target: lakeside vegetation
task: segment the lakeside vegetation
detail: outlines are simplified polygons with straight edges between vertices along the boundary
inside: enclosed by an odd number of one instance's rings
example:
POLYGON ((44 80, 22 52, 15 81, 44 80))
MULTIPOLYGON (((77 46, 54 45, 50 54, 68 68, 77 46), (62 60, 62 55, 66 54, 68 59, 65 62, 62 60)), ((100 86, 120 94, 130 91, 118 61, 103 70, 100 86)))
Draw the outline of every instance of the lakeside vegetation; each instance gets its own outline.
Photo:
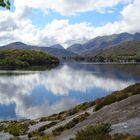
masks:
POLYGON ((116 102, 123 100, 134 95, 140 94, 140 83, 136 83, 138 84, 132 85, 120 91, 113 92, 113 93, 107 96, 96 100, 95 103, 94 111, 97 111, 104 107, 104 106, 109 105, 116 102))
POLYGON ((139 140, 140 138, 140 136, 134 136, 127 134, 116 134, 112 135, 108 134, 111 132, 111 125, 107 123, 103 123, 105 124, 101 123, 100 125, 100 123, 96 125, 92 125, 88 126, 85 128, 77 132, 75 136, 76 136, 76 138, 72 140, 139 140))
POLYGON ((10 49, 1 49, 0 52, 0 69, 29 69, 34 67, 35 70, 41 69, 41 67, 49 69, 50 68, 52 68, 58 65, 59 64, 59 60, 55 57, 50 55, 43 52, 36 51, 32 50, 26 50, 10 49))
POLYGON ((75 118, 74 118, 63 126, 60 126, 53 130, 52 133, 53 136, 58 136, 59 135, 64 131, 72 128, 77 124, 85 120, 90 114, 86 112, 85 113, 80 115, 75 118))
MULTIPOLYGON (((41 140, 44 139, 48 140, 55 137, 60 135, 65 131, 71 129, 77 125, 78 124, 87 119, 91 114, 87 113, 88 109, 92 109, 92 107, 94 112, 95 112, 99 110, 105 106, 116 102, 121 101, 127 98, 135 95, 140 94, 140 83, 139 83, 132 85, 120 91, 113 92, 113 93, 105 97, 89 102, 80 104, 73 108, 69 110, 61 112, 58 114, 50 115, 52 116, 42 118, 36 121, 31 120, 19 121, 9 121, 1 122, 0 125, 0 131, 7 132, 15 136, 11 139, 19 139, 18 136, 26 135, 28 138, 33 139, 41 140), (29 128, 41 122, 51 121, 49 122, 51 123, 46 124, 31 132, 28 132, 29 128), (46 132, 44 131, 54 126, 54 129, 48 134, 44 133, 46 132), (63 124, 61 122, 69 117, 72 116, 72 119, 63 124), (78 115, 77 115, 80 111, 82 113, 78 115)), ((87 139, 96 140, 102 140, 104 137, 104 140, 136 140, 140 138, 140 137, 135 137, 128 134, 124 135, 125 134, 118 134, 110 135, 111 129, 111 124, 98 124, 94 126, 91 126, 93 125, 88 126, 84 129, 81 130, 76 133, 75 138, 70 140, 89 140, 87 139)))

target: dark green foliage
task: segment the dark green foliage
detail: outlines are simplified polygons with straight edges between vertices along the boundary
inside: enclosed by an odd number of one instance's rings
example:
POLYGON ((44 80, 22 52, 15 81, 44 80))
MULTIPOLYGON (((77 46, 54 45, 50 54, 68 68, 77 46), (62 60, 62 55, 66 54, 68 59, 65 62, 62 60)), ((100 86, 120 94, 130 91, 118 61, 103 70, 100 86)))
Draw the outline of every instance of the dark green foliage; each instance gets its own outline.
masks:
POLYGON ((56 58, 52 56, 45 53, 31 50, 25 50, 9 49, 1 49, 0 52, 0 67, 10 67, 12 69, 23 69, 34 66, 44 66, 48 67, 52 65, 57 65, 59 64, 59 60, 56 58))
POLYGON ((10 138, 10 140, 22 140, 18 137, 12 137, 14 138, 10 138))
POLYGON ((78 105, 75 107, 66 111, 61 112, 58 114, 54 114, 48 117, 42 117, 40 120, 40 122, 49 121, 61 120, 61 121, 65 119, 66 119, 66 117, 74 115, 79 112, 83 111, 95 105, 95 101, 90 101, 92 102, 81 103, 83 104, 78 105))
POLYGON ((50 128, 58 123, 59 122, 52 122, 39 128, 38 130, 28 133, 28 136, 29 138, 39 136, 44 135, 43 131, 50 128))
POLYGON ((11 122, 5 129, 5 130, 3 131, 8 132, 13 135, 16 136, 18 136, 26 134, 26 133, 28 129, 28 125, 24 123, 16 122, 11 122))
POLYGON ((107 124, 100 124, 93 126, 89 126, 86 128, 82 130, 77 132, 76 136, 76 140, 107 140, 107 139, 109 136, 108 132, 109 133, 111 131, 110 126, 112 125, 105 123, 107 124))
POLYGON ((140 94, 140 83, 133 85, 128 87, 123 90, 115 92, 110 95, 107 96, 100 99, 98 99, 96 100, 96 104, 94 108, 94 111, 96 111, 100 109, 106 105, 109 105, 115 102, 120 101, 134 95, 139 94, 140 94))
POLYGON ((52 134, 55 136, 59 135, 66 129, 62 126, 59 127, 52 131, 52 134))
POLYGON ((72 128, 77 124, 85 120, 89 115, 90 114, 87 113, 83 114, 73 119, 64 126, 66 128, 64 129, 68 129, 72 128))
POLYGON ((40 136, 35 139, 37 140, 49 140, 49 136, 40 136))
POLYGON ((138 137, 129 135, 130 134, 118 134, 110 135, 109 133, 111 130, 111 125, 107 123, 103 124, 101 124, 103 123, 92 126, 87 126, 86 128, 81 130, 77 132, 75 136, 76 136, 75 140, 138 140, 140 139, 139 135, 138 137))
POLYGON ((35 125, 39 122, 35 121, 32 120, 28 122, 30 123, 28 124, 33 125, 35 125))
POLYGON ((138 84, 132 85, 130 86, 121 91, 121 92, 135 94, 140 94, 140 83, 136 83, 138 84))
POLYGON ((0 0, 0 6, 5 8, 10 9, 10 0, 0 0))
POLYGON ((0 124, 0 131, 3 131, 5 129, 5 125, 4 124, 0 124))
POLYGON ((50 128, 58 123, 59 122, 52 122, 48 124, 39 128, 38 131, 41 132, 49 128, 50 128))
POLYGON ((75 125, 85 120, 89 115, 87 112, 83 114, 82 114, 75 118, 74 118, 69 122, 63 126, 61 126, 52 131, 53 135, 56 136, 61 134, 64 130, 73 128, 75 125))

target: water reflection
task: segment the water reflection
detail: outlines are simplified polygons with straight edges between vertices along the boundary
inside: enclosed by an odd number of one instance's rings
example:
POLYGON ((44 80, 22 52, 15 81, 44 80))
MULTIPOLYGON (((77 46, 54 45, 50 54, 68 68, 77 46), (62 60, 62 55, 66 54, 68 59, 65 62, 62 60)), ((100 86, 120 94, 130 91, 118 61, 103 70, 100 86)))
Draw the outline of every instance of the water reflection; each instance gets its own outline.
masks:
POLYGON ((124 88, 140 80, 140 77, 136 77, 132 75, 128 74, 126 70, 116 69, 113 70, 107 66, 89 65, 86 69, 84 64, 79 64, 73 65, 69 64, 65 64, 58 68, 50 71, 38 72, 31 73, 18 75, 1 75, 0 78, 0 118, 4 119, 9 118, 17 117, 18 118, 28 118, 32 119, 37 118, 59 112, 66 109, 70 108, 75 105, 81 102, 95 99, 110 93, 110 92, 124 88), (125 75, 124 79, 121 74, 125 75))

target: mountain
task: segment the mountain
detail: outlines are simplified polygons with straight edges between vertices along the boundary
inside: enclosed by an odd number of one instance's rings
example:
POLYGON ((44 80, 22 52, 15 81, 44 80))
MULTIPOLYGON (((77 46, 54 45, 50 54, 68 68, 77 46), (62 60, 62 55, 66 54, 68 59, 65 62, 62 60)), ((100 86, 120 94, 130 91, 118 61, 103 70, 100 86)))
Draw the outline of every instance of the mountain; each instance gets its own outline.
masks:
POLYGON ((18 49, 29 50, 33 50, 42 51, 57 57, 64 57, 75 56, 75 53, 69 51, 64 49, 61 45, 57 44, 53 46, 49 47, 45 47, 33 46, 25 44, 21 42, 16 42, 3 46, 0 47, 2 49, 18 49))
POLYGON ((21 42, 16 42, 3 46, 0 47, 2 49, 23 49, 28 50, 36 48, 34 47, 36 46, 27 45, 21 42))
POLYGON ((68 50, 75 53, 82 54, 88 54, 90 51, 104 48, 107 48, 118 45, 124 42, 138 40, 140 40, 140 33, 131 34, 127 33, 122 33, 120 34, 115 34, 107 36, 102 36, 102 37, 100 36, 93 39, 84 44, 75 44, 71 46, 66 50, 68 50))
POLYGON ((54 48, 48 47, 37 47, 36 50, 39 50, 50 54, 54 56, 61 57, 66 57, 75 56, 76 54, 67 50, 63 49, 54 48))
POLYGON ((84 49, 81 47, 84 47, 80 44, 73 44, 73 45, 67 48, 67 50, 78 54, 81 50, 82 49, 84 49))
POLYGON ((94 51, 94 50, 85 55, 85 57, 94 58, 96 58, 103 57, 103 58, 111 60, 111 59, 116 61, 117 60, 135 60, 139 62, 140 60, 140 41, 127 41, 129 42, 125 42, 119 45, 108 48, 101 49, 97 50, 94 51))
POLYGON ((50 48, 63 49, 64 51, 64 47, 63 46, 59 44, 54 44, 56 45, 50 46, 50 48))

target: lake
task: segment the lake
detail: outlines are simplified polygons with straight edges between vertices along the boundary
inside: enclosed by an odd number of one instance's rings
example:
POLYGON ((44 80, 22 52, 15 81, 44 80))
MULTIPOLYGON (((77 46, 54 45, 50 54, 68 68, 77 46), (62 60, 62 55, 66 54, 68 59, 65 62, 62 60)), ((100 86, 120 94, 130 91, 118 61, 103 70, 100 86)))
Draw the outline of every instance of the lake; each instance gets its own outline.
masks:
POLYGON ((13 119, 34 119, 50 115, 70 108, 74 106, 83 102, 91 101, 109 94, 113 91, 119 90, 137 82, 140 82, 140 65, 98 65, 83 63, 63 63, 56 68, 49 71, 0 71, 0 120, 13 119))

